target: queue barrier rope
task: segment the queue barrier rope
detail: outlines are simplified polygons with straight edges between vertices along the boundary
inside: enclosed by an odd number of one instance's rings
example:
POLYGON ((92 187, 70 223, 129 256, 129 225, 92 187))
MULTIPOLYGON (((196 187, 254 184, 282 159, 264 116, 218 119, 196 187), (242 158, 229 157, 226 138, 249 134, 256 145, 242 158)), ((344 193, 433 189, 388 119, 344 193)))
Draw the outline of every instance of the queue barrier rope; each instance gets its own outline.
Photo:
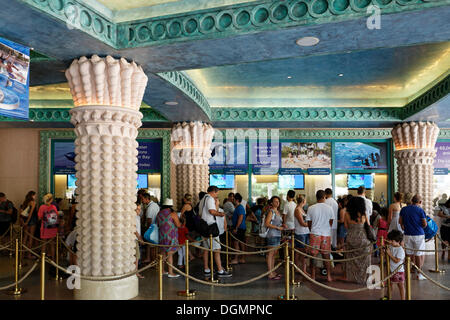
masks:
MULTIPOLYGON (((145 241, 137 240, 139 243, 150 246, 159 247, 178 247, 184 247, 184 244, 178 244, 166 245, 156 244, 145 241)), ((200 241, 191 242, 194 243, 200 243, 204 240, 198 240, 200 241)))
POLYGON ((1 237, 0 235, 0 240, 4 238, 9 232, 10 234, 10 230, 12 227, 12 223, 1 237))
POLYGON ((445 286, 442 284, 438 282, 431 278, 425 273, 415 264, 411 261, 411 265, 416 268, 416 270, 420 272, 425 278, 430 281, 437 286, 438 286, 445 290, 450 291, 450 288, 445 286))
POLYGON ((373 246, 373 245, 377 243, 378 242, 372 242, 369 244, 360 248, 353 249, 349 250, 328 250, 316 248, 301 241, 297 239, 294 239, 294 240, 303 245, 312 249, 320 251, 325 251, 329 253, 338 253, 338 254, 342 253, 346 253, 358 251, 367 247, 373 246))
POLYGON ((264 249, 269 247, 267 246, 255 246, 247 244, 238 239, 234 236, 232 232, 228 231, 225 232, 228 232, 230 236, 231 235, 232 238, 245 245, 246 246, 257 249, 264 249))
POLYGON ((268 271, 258 276, 248 280, 242 282, 225 284, 211 282, 198 279, 192 276, 185 273, 174 266, 166 262, 167 265, 172 268, 178 273, 184 276, 189 278, 189 279, 202 284, 220 287, 232 287, 244 285, 258 280, 266 276, 280 268, 284 263, 284 261, 282 261, 271 270, 268 271))
MULTIPOLYGON (((0 251, 7 250, 12 250, 10 249, 12 242, 13 244, 13 241, 9 241, 8 244, 4 245, 6 246, 0 247, 0 251)), ((13 249, 12 251, 14 251, 13 249)))
MULTIPOLYGON (((36 261, 35 263, 27 272, 22 278, 18 280, 17 284, 19 284, 25 280, 36 268, 39 265, 40 261, 36 261)), ((3 287, 0 287, 0 291, 1 291, 14 287, 16 284, 16 282, 15 282, 11 284, 3 287)))
POLYGON ((294 251, 309 258, 327 262, 346 262, 355 260, 360 259, 369 255, 379 250, 380 250, 381 247, 378 248, 367 253, 363 254, 359 256, 354 257, 345 259, 340 259, 338 260, 321 258, 319 257, 310 255, 299 250, 294 248, 294 251))
MULTIPOLYGON (((234 255, 257 255, 261 253, 271 252, 272 251, 278 250, 284 245, 280 245, 280 246, 265 250, 253 252, 237 252, 231 253, 234 255)), ((221 254, 225 254, 227 253, 220 250, 216 250, 198 246, 194 245, 192 245, 192 247, 200 249, 211 252, 211 251, 215 252, 219 252, 221 254)))
MULTIPOLYGON (((368 287, 364 288, 354 289, 342 289, 325 285, 311 278, 298 267, 294 264, 293 264, 295 269, 302 274, 305 278, 313 283, 322 287, 326 289, 338 292, 349 293, 353 293, 362 292, 368 290, 372 290, 372 289, 368 287)), ((401 264, 390 274, 383 279, 376 283, 370 285, 373 287, 377 287, 395 275, 400 268, 401 268, 403 264, 401 264)))

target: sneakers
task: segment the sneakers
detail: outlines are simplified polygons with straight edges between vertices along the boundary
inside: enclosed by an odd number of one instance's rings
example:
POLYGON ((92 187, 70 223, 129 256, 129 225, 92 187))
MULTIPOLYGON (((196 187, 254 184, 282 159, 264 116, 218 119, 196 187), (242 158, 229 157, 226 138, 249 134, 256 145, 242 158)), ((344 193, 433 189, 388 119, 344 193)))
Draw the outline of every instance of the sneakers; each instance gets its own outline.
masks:
POLYGON ((168 274, 168 278, 176 278, 180 277, 180 274, 176 274, 174 275, 168 274))
POLYGON ((224 270, 221 271, 223 272, 217 272, 216 275, 221 278, 225 278, 233 276, 232 275, 232 274, 224 270))
POLYGON ((420 273, 417 277, 417 280, 424 280, 427 278, 425 277, 421 274, 420 273))
POLYGON ((211 271, 209 270, 204 270, 204 275, 206 276, 210 276, 211 275, 211 271))

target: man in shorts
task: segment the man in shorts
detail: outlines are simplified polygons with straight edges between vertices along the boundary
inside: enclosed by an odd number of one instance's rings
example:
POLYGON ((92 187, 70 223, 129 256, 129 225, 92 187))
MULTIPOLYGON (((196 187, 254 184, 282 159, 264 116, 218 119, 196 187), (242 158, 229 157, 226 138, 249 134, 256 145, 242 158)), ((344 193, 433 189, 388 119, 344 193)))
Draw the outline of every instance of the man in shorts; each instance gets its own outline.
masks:
MULTIPOLYGON (((331 241, 331 228, 333 224, 334 214, 332 208, 324 202, 326 195, 324 190, 317 190, 316 195, 317 203, 308 208, 306 221, 310 230, 310 246, 314 247, 310 251, 310 255, 316 256, 319 252, 319 248, 324 259, 330 259, 331 241)), ((331 264, 328 260, 325 264, 327 271, 327 278, 328 282, 332 282, 331 273, 331 264)), ((315 279, 315 268, 314 264, 311 268, 311 278, 315 279)))
MULTIPOLYGON (((219 212, 217 207, 215 199, 217 199, 219 189, 215 186, 209 186, 206 194, 201 201, 199 205, 199 212, 201 219, 205 221, 209 226, 216 222, 215 216, 222 217, 226 215, 222 212, 219 212)), ((221 278, 229 277, 233 276, 224 269, 221 264, 220 250, 221 248, 219 236, 213 238, 212 250, 214 251, 214 259, 216 263, 218 271, 217 272, 217 276, 221 278)), ((209 254, 210 256, 210 251, 204 250, 203 252, 204 270, 204 274, 207 278, 211 276, 211 271, 209 267, 208 260, 209 254)), ((203 247, 210 249, 210 239, 203 237, 203 247)))
MULTIPOLYGON (((425 250, 425 236, 424 229, 427 225, 426 216, 424 210, 420 207, 422 203, 422 197, 416 193, 411 200, 412 204, 402 208, 400 214, 399 222, 404 232, 404 244, 407 257, 411 257, 412 261, 420 268, 422 268, 424 261, 424 252, 419 250, 425 250)), ((417 277, 418 280, 424 280, 425 278, 420 272, 417 277)))

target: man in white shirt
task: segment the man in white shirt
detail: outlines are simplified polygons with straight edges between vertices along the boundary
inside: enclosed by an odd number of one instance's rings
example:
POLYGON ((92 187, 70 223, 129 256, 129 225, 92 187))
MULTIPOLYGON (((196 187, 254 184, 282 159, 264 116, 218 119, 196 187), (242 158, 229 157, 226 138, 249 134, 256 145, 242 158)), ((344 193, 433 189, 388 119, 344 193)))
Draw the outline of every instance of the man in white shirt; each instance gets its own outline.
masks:
MULTIPOLYGON (((208 186, 207 193, 201 201, 199 205, 199 214, 202 220, 203 220, 209 225, 216 223, 215 216, 222 217, 226 215, 222 212, 218 212, 218 206, 216 206, 216 201, 218 194, 219 189, 215 186, 208 186)), ((221 249, 219 236, 212 237, 213 241, 212 249, 214 250, 214 259, 216 263, 218 269, 217 274, 218 277, 230 277, 232 273, 229 273, 222 268, 221 261, 220 252, 215 250, 221 249)), ((203 251, 204 271, 205 276, 211 276, 211 271, 209 267, 208 259, 210 252, 205 250, 203 251)), ((203 247, 210 249, 210 239, 203 237, 203 247)))
POLYGON ((333 248, 336 248, 337 244, 337 236, 338 216, 339 206, 337 202, 332 196, 332 191, 330 188, 326 188, 328 189, 325 189, 326 198, 325 203, 329 205, 332 208, 334 216, 333 220, 333 224, 331 228, 331 244, 333 248))
POLYGON ((286 224, 287 228, 286 230, 291 230, 295 229, 294 217, 294 213, 297 206, 297 205, 294 200, 295 200, 295 191, 290 189, 287 193, 287 202, 284 207, 283 212, 283 223, 286 224))
MULTIPOLYGON (((317 203, 309 207, 306 219, 310 232, 310 246, 314 248, 310 250, 310 255, 316 256, 320 251, 324 259, 330 259, 331 241, 331 227, 333 223, 334 215, 330 206, 325 203, 325 191, 319 189, 316 194, 317 203)), ((330 283, 332 281, 331 274, 331 265, 328 260, 325 264, 327 271, 327 279, 330 283)), ((312 279, 315 279, 315 268, 314 264, 311 268, 311 275, 312 279)))
POLYGON ((365 213, 366 215, 367 222, 370 226, 370 217, 372 214, 373 209, 373 205, 371 200, 366 198, 366 189, 364 186, 360 186, 357 190, 357 192, 358 196, 363 198, 364 200, 365 198, 365 203, 366 211, 365 213))

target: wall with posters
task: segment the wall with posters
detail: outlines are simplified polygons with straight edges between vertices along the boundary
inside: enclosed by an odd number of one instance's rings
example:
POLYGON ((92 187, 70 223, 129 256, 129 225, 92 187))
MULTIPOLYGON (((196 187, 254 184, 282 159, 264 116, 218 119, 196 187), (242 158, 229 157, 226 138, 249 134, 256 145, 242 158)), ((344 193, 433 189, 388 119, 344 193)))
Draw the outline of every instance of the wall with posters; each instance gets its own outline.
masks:
POLYGON ((450 142, 437 142, 435 146, 436 151, 436 155, 434 163, 434 174, 437 175, 448 175, 450 170, 450 142))
POLYGON ((29 76, 30 54, 30 48, 15 43, 3 38, 0 38, 0 115, 13 118, 24 119, 28 119, 29 101, 29 76))

